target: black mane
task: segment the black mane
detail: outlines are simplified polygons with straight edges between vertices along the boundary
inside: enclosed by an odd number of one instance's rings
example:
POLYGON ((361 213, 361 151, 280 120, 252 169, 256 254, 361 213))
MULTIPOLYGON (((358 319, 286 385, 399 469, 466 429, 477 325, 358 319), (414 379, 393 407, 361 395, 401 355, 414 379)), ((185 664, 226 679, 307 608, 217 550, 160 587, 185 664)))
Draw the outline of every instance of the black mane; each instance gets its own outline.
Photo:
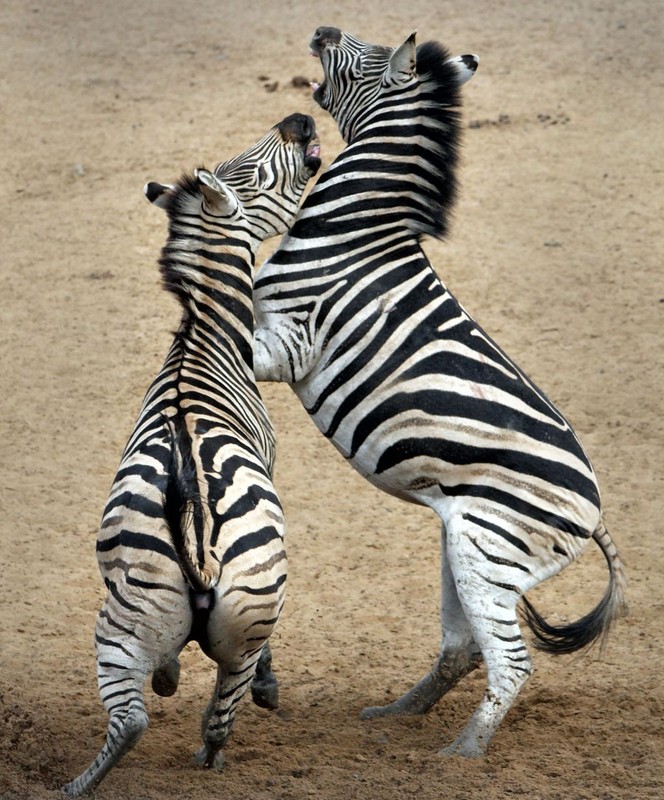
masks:
POLYGON ((448 216, 456 200, 458 183, 456 173, 461 135, 461 94, 458 74, 454 64, 448 63, 451 55, 439 42, 429 41, 417 47, 416 69, 422 86, 421 98, 431 103, 427 110, 427 117, 444 128, 423 125, 421 132, 427 131, 429 138, 433 138, 440 146, 440 150, 432 149, 428 152, 428 159, 433 168, 430 176, 436 184, 436 192, 432 193, 429 218, 431 228, 423 232, 442 238, 448 230, 448 216))

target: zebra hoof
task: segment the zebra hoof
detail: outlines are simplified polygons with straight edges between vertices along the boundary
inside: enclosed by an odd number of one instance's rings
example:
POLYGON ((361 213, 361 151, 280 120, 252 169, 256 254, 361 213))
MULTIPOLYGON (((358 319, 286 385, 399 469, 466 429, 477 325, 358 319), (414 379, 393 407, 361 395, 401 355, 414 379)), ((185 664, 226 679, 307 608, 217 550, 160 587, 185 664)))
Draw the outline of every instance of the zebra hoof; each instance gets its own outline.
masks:
POLYGON ((222 750, 216 750, 210 751, 208 747, 203 746, 195 753, 194 760, 196 764, 205 768, 212 769, 216 771, 221 771, 224 767, 224 755, 222 750))
POLYGON ((259 707, 274 710, 279 707, 279 688, 276 679, 261 681, 256 681, 251 684, 251 693, 253 702, 259 707))
POLYGON ((486 755, 486 747, 484 747, 475 739, 466 739, 460 736, 451 744, 439 751, 438 755, 446 757, 457 756, 465 758, 480 758, 486 755))

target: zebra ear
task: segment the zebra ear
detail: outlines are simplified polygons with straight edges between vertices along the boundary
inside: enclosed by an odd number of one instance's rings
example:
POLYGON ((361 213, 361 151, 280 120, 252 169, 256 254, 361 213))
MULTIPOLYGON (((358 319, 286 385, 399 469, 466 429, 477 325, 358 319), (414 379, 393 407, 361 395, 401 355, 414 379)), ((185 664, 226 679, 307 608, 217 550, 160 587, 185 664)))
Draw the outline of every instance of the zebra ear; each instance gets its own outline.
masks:
POLYGON ((238 204, 235 194, 221 181, 212 173, 204 169, 196 169, 195 175, 199 182, 199 186, 202 193, 208 202, 216 211, 225 216, 229 216, 236 211, 238 204))
POLYGON ((480 61, 479 56, 472 54, 465 54, 449 59, 446 63, 454 66, 457 73, 457 85, 460 86, 464 84, 474 76, 480 61))
POLYGON ((144 194, 151 203, 162 209, 166 209, 171 196, 175 187, 173 184, 164 184, 156 182, 147 182, 144 187, 144 194))
POLYGON ((414 31, 401 45, 394 50, 389 59, 388 74, 388 78, 395 82, 404 82, 408 80, 415 74, 416 68, 416 32, 414 31))

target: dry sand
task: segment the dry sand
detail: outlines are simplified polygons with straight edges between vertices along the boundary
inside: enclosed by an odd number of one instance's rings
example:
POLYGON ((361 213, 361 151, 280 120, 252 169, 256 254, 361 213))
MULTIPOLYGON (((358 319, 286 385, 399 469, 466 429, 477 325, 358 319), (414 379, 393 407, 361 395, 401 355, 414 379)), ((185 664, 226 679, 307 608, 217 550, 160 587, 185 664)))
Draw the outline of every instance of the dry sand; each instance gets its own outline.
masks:
MULTIPOLYGON (((536 673, 500 729, 486 759, 471 761, 435 755, 455 736, 484 691, 484 673, 472 674, 425 717, 360 722, 360 707, 395 697, 428 670, 439 646, 437 518, 386 496, 364 483, 318 434, 286 386, 265 385, 264 394, 279 436, 277 483, 287 513, 290 568, 287 605, 272 644, 281 681, 282 709, 272 714, 242 702, 223 773, 194 768, 200 716, 213 680, 213 666, 194 646, 184 651, 181 687, 175 698, 148 697, 151 726, 136 749, 118 765, 97 791, 98 798, 223 800, 441 798, 494 800, 520 795, 538 800, 638 800, 664 797, 664 700, 661 677, 664 606, 662 586, 662 320, 664 309, 662 221, 663 105, 662 5, 658 0, 503 3, 387 2, 283 2, 3 0, 0 10, 2 355, 0 593, 0 799, 41 800, 60 797, 57 788, 87 765, 103 739, 107 721, 96 691, 92 631, 103 590, 94 555, 96 528, 121 452, 147 386, 161 363, 179 318, 175 301, 160 289, 156 262, 165 234, 165 218, 141 195, 144 181, 175 179, 184 169, 214 164, 244 149, 286 114, 299 110, 316 116, 327 165, 342 146, 333 123, 291 79, 320 77, 320 64, 307 58, 307 43, 318 24, 337 25, 367 40, 396 46, 413 28, 457 52, 477 52, 483 58, 476 78, 464 87, 466 129, 459 202, 449 241, 425 245, 439 272, 466 307, 570 417, 593 460, 602 486, 607 519, 629 570, 631 616, 616 628, 603 658, 535 656, 536 673)), ((604 591, 608 573, 596 547, 532 597, 553 621, 587 613, 604 591)))

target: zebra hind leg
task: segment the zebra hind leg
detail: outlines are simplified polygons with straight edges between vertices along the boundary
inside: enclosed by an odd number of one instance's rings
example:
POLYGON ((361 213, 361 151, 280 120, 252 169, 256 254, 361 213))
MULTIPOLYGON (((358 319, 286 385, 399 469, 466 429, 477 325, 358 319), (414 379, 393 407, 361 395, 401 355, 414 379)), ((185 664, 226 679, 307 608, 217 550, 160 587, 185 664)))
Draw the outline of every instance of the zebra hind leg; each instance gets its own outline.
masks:
POLYGON ((254 673, 256 663, 255 659, 244 663, 238 670, 228 671, 218 665, 215 689, 202 717, 202 732, 203 745, 196 754, 195 759, 196 763, 207 768, 218 770, 224 767, 223 747, 230 735, 235 717, 236 707, 244 694, 254 673))
POLYGON ((76 797, 94 789, 122 756, 136 744, 148 725, 148 718, 143 701, 142 688, 148 671, 131 670, 118 666, 100 667, 99 678, 100 693, 109 716, 108 728, 106 740, 99 754, 84 772, 61 789, 69 797, 76 797))
POLYGON ((475 641, 480 649, 487 668, 487 688, 480 704, 456 740, 440 752, 445 755, 459 755, 467 757, 477 757, 485 754, 490 741, 521 689, 532 673, 532 663, 520 630, 516 606, 524 591, 540 581, 533 578, 527 566, 505 558, 492 556, 487 543, 480 544, 481 531, 460 529, 449 543, 448 554, 451 568, 456 580, 459 597, 475 641))
POLYGON ((261 652, 257 665, 255 674, 251 684, 251 693, 253 702, 260 707, 273 710, 279 708, 279 690, 277 678, 271 668, 272 658, 269 642, 266 642, 261 652))
POLYGON ((470 626, 458 596, 457 589, 446 552, 446 534, 443 526, 442 539, 442 570, 441 575, 442 593, 441 620, 443 635, 440 655, 430 672, 406 693, 390 704, 365 708, 361 713, 362 720, 393 715, 426 713, 441 697, 449 691, 468 673, 480 666, 482 659, 481 651, 474 640, 470 626))
POLYGON ((513 602, 495 602, 496 618, 490 621, 480 618, 472 621, 477 638, 481 642, 487 667, 487 688, 480 705, 455 741, 440 752, 444 755, 460 755, 466 757, 479 757, 484 755, 493 736, 512 704, 517 695, 532 673, 532 665, 521 636, 516 613, 516 598, 513 602))

